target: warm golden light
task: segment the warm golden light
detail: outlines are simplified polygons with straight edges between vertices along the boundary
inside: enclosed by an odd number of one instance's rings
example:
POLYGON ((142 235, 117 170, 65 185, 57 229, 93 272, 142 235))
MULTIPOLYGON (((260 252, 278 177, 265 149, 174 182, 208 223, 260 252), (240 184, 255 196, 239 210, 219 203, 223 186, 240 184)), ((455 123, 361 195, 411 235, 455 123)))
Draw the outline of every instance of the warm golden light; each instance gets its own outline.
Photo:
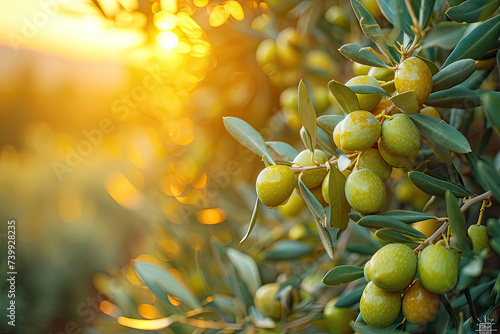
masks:
POLYGON ((104 300, 106 301, 102 301, 99 306, 101 311, 105 314, 110 315, 113 313, 114 308, 113 304, 108 301, 104 300))
POLYGON ((218 208, 213 208, 215 209, 207 209, 199 211, 197 215, 198 221, 203 224, 210 225, 218 224, 224 221, 226 217, 224 211, 218 208))
POLYGON ((117 320, 119 324, 124 326, 141 330, 160 330, 165 328, 169 326, 173 323, 173 320, 169 318, 163 318, 151 320, 134 319, 123 317, 119 317, 117 320))
POLYGON ((152 305, 148 304, 140 304, 138 307, 138 312, 141 317, 148 319, 153 319, 158 318, 159 314, 159 313, 156 307, 152 305))
POLYGON ((157 37, 157 42, 161 49, 168 50, 175 48, 178 44, 179 40, 177 35, 174 32, 166 30, 159 33, 157 37))
POLYGON ((169 301, 173 306, 177 306, 181 305, 181 303, 179 299, 170 295, 167 295, 169 301))

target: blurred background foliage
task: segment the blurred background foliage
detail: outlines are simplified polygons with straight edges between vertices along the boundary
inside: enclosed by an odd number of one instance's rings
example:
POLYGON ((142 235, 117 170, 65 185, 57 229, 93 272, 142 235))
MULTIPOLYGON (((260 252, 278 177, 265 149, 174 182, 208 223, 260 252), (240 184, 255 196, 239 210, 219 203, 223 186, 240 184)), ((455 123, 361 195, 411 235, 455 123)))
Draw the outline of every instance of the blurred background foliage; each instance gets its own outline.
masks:
MULTIPOLYGON (((309 88, 317 114, 341 112, 326 87, 329 79, 348 80, 357 70, 336 50, 345 43, 360 40, 362 34, 347 0, 282 1, 234 0, 59 0, 25 1, 0 3, 0 182, 1 216, 17 221, 17 315, 19 333, 135 333, 133 328, 156 329, 167 324, 143 320, 164 318, 176 313, 185 315, 161 332, 172 333, 216 332, 221 315, 226 323, 241 323, 254 290, 263 283, 293 279, 302 286, 301 297, 319 296, 320 304, 313 303, 298 312, 308 322, 292 324, 300 330, 321 331, 321 323, 314 323, 327 299, 340 293, 339 288, 316 285, 331 265, 318 241, 314 223, 306 212, 292 219, 287 212, 262 209, 253 234, 245 244, 237 245, 247 228, 256 194, 251 186, 262 167, 260 159, 235 142, 224 129, 221 116, 235 116, 246 120, 261 132, 266 140, 285 140, 301 148, 296 97, 298 80, 303 79, 309 88), (218 313, 197 314, 194 310, 206 305, 218 313)), ((401 207, 422 209, 428 198, 404 178, 394 185, 401 207)), ((338 252, 344 263, 361 263, 359 252, 370 255, 382 244, 363 230, 357 232, 358 253, 338 252)), ((365 7, 377 17, 381 15, 375 0, 364 0, 365 7)), ((6 304, 6 283, 2 281, 1 306, 6 304)), ((250 314, 256 326, 267 324, 255 314, 250 314)), ((0 228, 4 245, 6 224, 0 228)), ((2 272, 7 267, 2 250, 2 272)))

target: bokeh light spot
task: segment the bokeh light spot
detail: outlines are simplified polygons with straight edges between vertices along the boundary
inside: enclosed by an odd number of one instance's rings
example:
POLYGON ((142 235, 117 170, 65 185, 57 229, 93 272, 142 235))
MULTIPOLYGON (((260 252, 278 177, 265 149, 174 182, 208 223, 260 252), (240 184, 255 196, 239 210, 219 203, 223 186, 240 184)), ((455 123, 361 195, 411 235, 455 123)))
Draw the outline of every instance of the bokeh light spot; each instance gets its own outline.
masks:
POLYGON ((215 208, 211 209, 207 209, 199 211, 197 215, 197 218, 200 223, 207 225, 213 225, 218 224, 224 221, 226 217, 224 212, 222 209, 218 208, 215 208))
POLYGON ((164 50, 169 50, 175 48, 178 44, 178 37, 174 32, 166 30, 159 33, 157 37, 157 42, 160 48, 164 50))

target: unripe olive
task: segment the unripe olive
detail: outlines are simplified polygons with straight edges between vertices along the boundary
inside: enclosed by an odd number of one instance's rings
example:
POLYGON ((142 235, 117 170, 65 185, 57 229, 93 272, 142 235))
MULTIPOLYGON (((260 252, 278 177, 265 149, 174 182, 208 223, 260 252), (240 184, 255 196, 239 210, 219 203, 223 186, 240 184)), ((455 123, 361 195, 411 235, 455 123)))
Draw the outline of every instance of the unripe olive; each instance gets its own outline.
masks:
POLYGON ((323 196, 322 191, 322 185, 320 185, 310 190, 313 195, 323 207, 329 206, 328 205, 328 203, 323 196))
MULTIPOLYGON (((321 185, 322 182, 327 173, 326 168, 320 168, 316 169, 310 170, 304 172, 301 178, 305 186, 311 189, 321 185)), ((315 165, 312 159, 313 155, 310 150, 304 150, 298 154, 293 161, 293 163, 298 165, 305 166, 315 166, 315 165)), ((320 164, 324 164, 328 159, 324 152, 320 150, 314 149, 314 161, 320 164)))
POLYGON ((281 165, 273 165, 265 168, 257 177, 256 186, 257 195, 262 203, 269 207, 274 207, 285 203, 293 192, 295 184, 295 177, 294 173, 290 167, 281 165))
POLYGON ((269 74, 273 66, 268 66, 276 62, 277 58, 277 49, 276 42, 272 39, 266 39, 261 42, 258 47, 256 53, 256 60, 266 74, 269 74))
POLYGON ((412 91, 419 105, 426 101, 432 90, 432 85, 433 85, 431 72, 425 63, 417 57, 410 57, 401 63, 395 73, 395 86, 398 93, 402 93, 412 91))
MULTIPOLYGON (((328 204, 326 205, 330 204, 329 201, 328 192, 329 194, 329 175, 328 173, 322 183, 321 190, 322 196, 325 201, 328 204)), ((351 173, 351 171, 346 169, 341 173, 347 178, 351 173)))
POLYGON ((389 325, 395 321, 401 309, 401 295, 399 291, 395 292, 386 291, 376 286, 373 282, 369 282, 363 292, 360 302, 360 312, 363 319, 366 323, 372 326, 385 327, 389 325))
POLYGON ((388 179, 392 171, 392 167, 383 159, 379 151, 379 150, 373 148, 369 148, 360 155, 358 166, 359 169, 369 169, 373 171, 384 181, 388 179))
POLYGON ((353 171, 346 180, 345 190, 346 198, 351 207, 357 211, 364 214, 374 213, 380 210, 384 203, 386 198, 386 188, 381 178, 374 172, 367 169, 353 171))
POLYGON ((452 290, 456 284, 458 277, 459 256, 452 250, 440 245, 429 245, 420 253, 418 261, 418 273, 424 287, 431 292, 438 294, 443 294, 452 290))
POLYGON ((302 210, 305 206, 305 202, 300 194, 296 188, 292 193, 288 200, 285 204, 277 206, 277 210, 285 217, 292 217, 298 215, 302 210))
POLYGON ((473 247, 474 251, 475 251, 479 253, 484 249, 489 249, 490 247, 489 242, 489 238, 488 236, 486 227, 482 225, 471 225, 468 230, 468 234, 472 242, 473 247))
POLYGON ((337 124, 334 129, 333 133, 333 137, 335 146, 341 150, 345 153, 350 154, 355 152, 353 151, 347 150, 342 148, 340 145, 340 136, 343 120, 337 124))
POLYGON ((417 152, 418 152, 421 143, 419 130, 406 114, 395 114, 392 119, 386 119, 382 125, 381 138, 382 141, 389 150, 396 154, 404 156, 409 156, 417 152))
POLYGON ((368 65, 361 64, 359 63, 353 62, 353 70, 354 74, 358 76, 361 75, 367 75, 371 67, 368 65))
POLYGON ((423 114, 435 117, 436 118, 441 119, 441 116, 437 110, 433 107, 425 107, 420 110, 420 113, 423 114))
POLYGON ((368 73, 368 75, 373 77, 381 81, 391 81, 394 77, 394 71, 391 70, 386 68, 371 67, 368 73))
POLYGON ((382 157, 387 163, 393 167, 400 168, 409 168, 415 160, 418 154, 418 151, 413 154, 409 156, 405 156, 399 155, 393 152, 387 148, 381 138, 378 142, 378 148, 380 153, 382 157))
POLYGON ((379 249, 372 257, 370 261, 370 278, 373 283, 384 290, 393 291, 399 291, 405 288, 413 281, 417 268, 417 258, 412 249, 407 245, 400 243, 390 243, 379 249))
POLYGON ((364 267, 364 276, 366 281, 369 282, 371 281, 371 269, 370 264, 371 266, 371 260, 367 261, 364 267))
POLYGON ((270 283, 262 286, 257 289, 255 293, 254 300, 255 307, 264 315, 273 318, 279 318, 281 314, 281 302, 276 299, 280 288, 278 284, 274 283, 270 283))
POLYGON ((403 297, 402 305, 403 313, 407 321, 413 324, 420 325, 430 322, 438 312, 440 305, 440 296, 427 290, 422 284, 420 280, 416 279, 406 290, 403 297))
POLYGON ((344 8, 340 6, 332 6, 326 11, 325 16, 325 18, 328 22, 332 24, 340 27, 346 30, 350 30, 350 23, 348 17, 344 8))
POLYGON ((280 96, 280 104, 282 108, 286 108, 294 111, 297 112, 298 106, 298 91, 296 87, 289 87, 282 92, 280 96))
POLYGON ((337 302, 338 298, 332 299, 325 305, 323 315, 326 325, 330 333, 352 333, 352 329, 349 324, 352 321, 356 321, 357 314, 349 308, 345 308, 335 307, 335 303, 337 302))
MULTIPOLYGON (((378 94, 356 94, 359 104, 359 109, 364 110, 370 111, 376 107, 379 103, 381 101, 382 95, 378 94)), ((358 76, 350 79, 346 84, 346 86, 363 85, 369 85, 379 87, 381 87, 377 79, 371 76, 364 75, 362 76, 358 76)))
POLYGON ((379 122, 369 111, 360 110, 348 114, 341 123, 339 139, 340 148, 351 151, 362 151, 367 149, 374 145, 380 136, 381 132, 381 127, 379 122))

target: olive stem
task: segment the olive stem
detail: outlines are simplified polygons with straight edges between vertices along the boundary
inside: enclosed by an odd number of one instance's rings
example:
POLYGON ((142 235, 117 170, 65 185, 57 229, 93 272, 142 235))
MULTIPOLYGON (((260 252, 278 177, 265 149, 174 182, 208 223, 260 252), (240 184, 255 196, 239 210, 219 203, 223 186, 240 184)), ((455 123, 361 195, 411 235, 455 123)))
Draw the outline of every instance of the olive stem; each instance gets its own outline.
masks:
POLYGON ((483 201, 480 211, 478 219, 477 226, 480 226, 481 224, 483 215, 485 211, 486 203, 488 202, 487 200, 483 200, 483 201))
POLYGON ((476 323, 479 323, 477 312, 477 311, 473 302, 472 299, 469 288, 468 287, 464 289, 464 293, 465 295, 473 318, 476 323))
MULTIPOLYGON (((443 224, 428 238, 417 247, 414 250, 415 254, 422 250, 428 245, 433 243, 449 226, 449 218, 441 218, 437 221, 443 221, 443 224)), ((467 211, 470 207, 479 202, 490 199, 492 196, 492 191, 488 191, 484 193, 468 200, 461 206, 460 211, 463 213, 467 211)))

